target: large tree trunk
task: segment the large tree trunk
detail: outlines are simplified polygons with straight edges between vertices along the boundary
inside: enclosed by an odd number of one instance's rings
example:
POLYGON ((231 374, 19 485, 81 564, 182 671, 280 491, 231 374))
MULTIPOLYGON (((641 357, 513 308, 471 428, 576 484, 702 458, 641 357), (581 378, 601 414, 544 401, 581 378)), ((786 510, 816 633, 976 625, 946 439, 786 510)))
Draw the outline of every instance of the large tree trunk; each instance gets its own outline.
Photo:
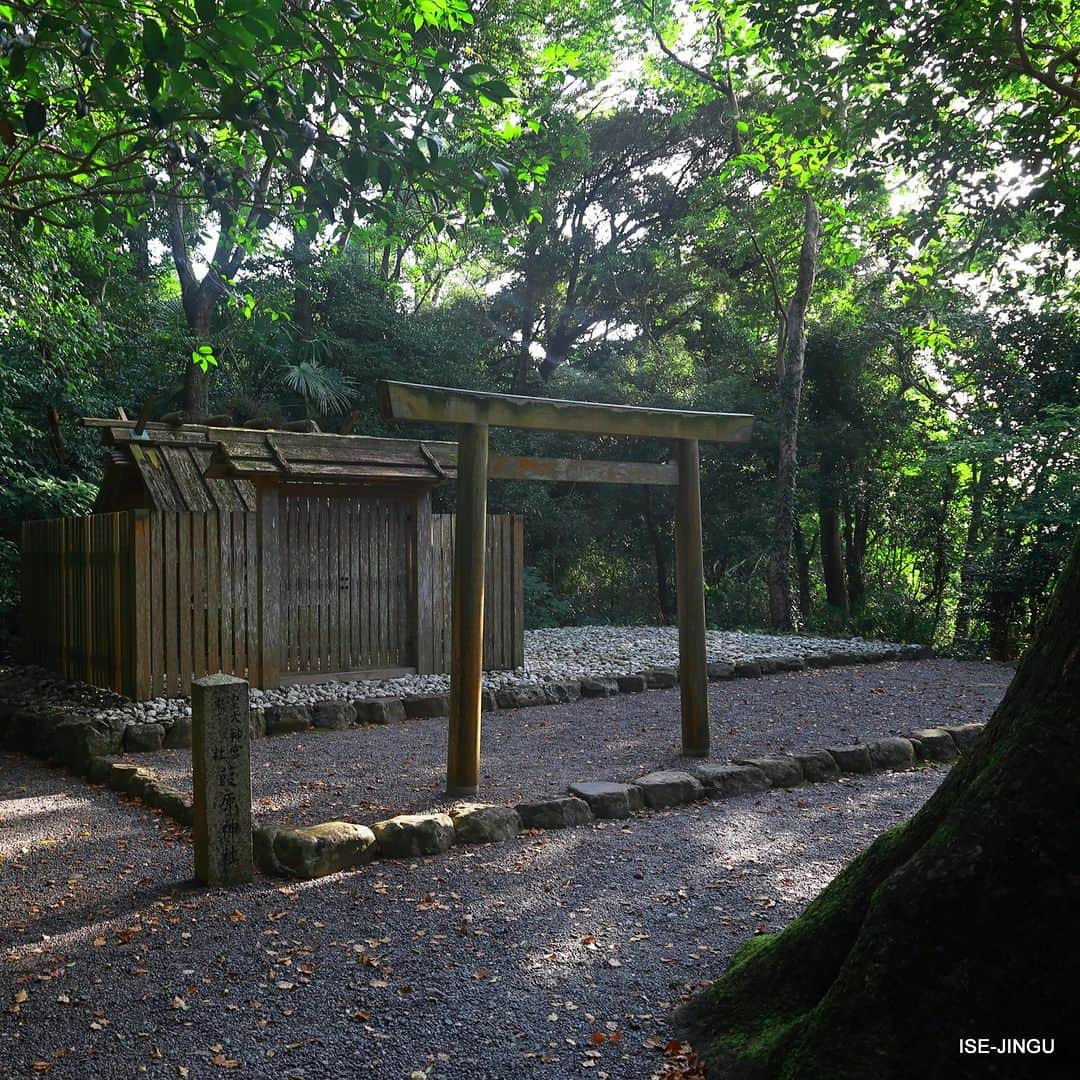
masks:
MULTIPOLYGON (((171 252, 181 288, 181 300, 189 326, 196 344, 210 344, 214 314, 219 300, 229 294, 226 283, 240 267, 244 252, 241 246, 232 244, 229 238, 231 220, 225 212, 221 212, 219 237, 207 271, 201 279, 196 276, 190 255, 183 208, 177 198, 170 201, 168 221, 171 252)), ((204 422, 209 414, 209 374, 188 357, 186 363, 184 389, 184 409, 186 421, 194 423, 204 422)))
POLYGON ((974 587, 979 546, 981 542, 983 519, 983 510, 990 474, 990 461, 971 463, 972 475, 970 484, 971 506, 960 576, 959 597, 954 632, 954 646, 968 644, 974 599, 974 587))
POLYGON ((778 935, 754 939, 739 952, 725 974, 678 1015, 680 1027, 717 1077, 815 1080, 1057 1076, 1070 1075, 1065 1058, 1075 1054, 1075 978, 1080 966, 1080 936, 1076 932, 1080 879, 1076 864, 1075 814, 1080 795, 1080 546, 1078 535, 1043 626, 985 731, 915 818, 885 834, 851 863, 796 921, 778 935), (1054 1037, 1055 1058, 960 1054, 961 1038, 1054 1037))
POLYGON ((798 417, 802 388, 806 338, 805 319, 815 281, 820 227, 820 218, 814 200, 808 194, 805 198, 804 229, 796 287, 789 303, 783 326, 785 341, 779 378, 777 495, 774 528, 767 574, 771 624, 774 630, 789 631, 796 629, 797 617, 791 585, 791 554, 794 525, 797 464, 798 417))
POLYGON ((858 611, 862 605, 865 595, 865 584, 863 571, 868 534, 869 514, 865 498, 862 494, 856 492, 852 498, 846 491, 843 497, 844 563, 846 573, 849 611, 858 611))
POLYGON ((642 487, 644 506, 644 518, 653 552, 656 577, 658 609, 661 625, 668 626, 673 624, 675 603, 672 594, 669 549, 669 542, 661 532, 655 517, 651 490, 647 485, 642 487))
POLYGON ((843 615, 848 615, 848 597, 845 580, 840 505, 841 479, 841 461, 832 451, 821 454, 820 466, 821 482, 819 497, 819 525, 822 567, 827 603, 843 615))

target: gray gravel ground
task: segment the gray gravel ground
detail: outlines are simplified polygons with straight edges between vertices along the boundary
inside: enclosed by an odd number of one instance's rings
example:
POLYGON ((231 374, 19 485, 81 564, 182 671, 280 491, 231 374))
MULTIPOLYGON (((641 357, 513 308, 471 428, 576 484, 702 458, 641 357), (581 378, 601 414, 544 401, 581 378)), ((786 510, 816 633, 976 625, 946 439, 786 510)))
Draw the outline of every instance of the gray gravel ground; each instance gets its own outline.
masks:
MULTIPOLYGON (((132 1077, 387 1078, 643 1078, 660 1066, 672 1005, 716 973, 750 934, 784 925, 873 837, 913 812, 935 790, 943 770, 880 775, 708 804, 565 832, 524 836, 501 846, 455 849, 446 857, 373 865, 360 872, 291 885, 272 879, 212 893, 192 887, 189 838, 153 812, 26 759, 0 755, 0 1001, 0 1076, 107 1080, 132 1077)), ((731 710, 742 712, 740 701, 764 685, 729 687, 731 710)), ((852 691, 852 733, 867 722, 852 691)), ((911 691, 905 724, 924 719, 911 691)), ((637 708, 662 707, 656 694, 637 708)), ((989 711, 968 707, 960 720, 989 711)), ((902 718, 882 716, 883 731, 902 718)), ((830 675, 843 685, 855 672, 830 675)))
MULTIPOLYGON (((855 741, 860 737, 902 734, 920 727, 987 719, 1011 678, 1013 669, 1005 665, 939 660, 810 670, 709 684, 714 761, 749 753, 792 752, 855 741)), ((279 824, 309 824, 336 819, 370 823, 393 814, 452 805, 445 799, 446 720, 435 719, 339 732, 316 732, 258 740, 251 746, 255 813, 279 824)), ((529 798, 563 793, 570 782, 582 780, 629 780, 653 769, 687 765, 679 755, 679 693, 677 688, 575 703, 486 713, 483 722, 481 797, 486 801, 509 804, 529 798)), ((153 768, 177 787, 190 793, 190 752, 164 751, 130 758, 153 768)))

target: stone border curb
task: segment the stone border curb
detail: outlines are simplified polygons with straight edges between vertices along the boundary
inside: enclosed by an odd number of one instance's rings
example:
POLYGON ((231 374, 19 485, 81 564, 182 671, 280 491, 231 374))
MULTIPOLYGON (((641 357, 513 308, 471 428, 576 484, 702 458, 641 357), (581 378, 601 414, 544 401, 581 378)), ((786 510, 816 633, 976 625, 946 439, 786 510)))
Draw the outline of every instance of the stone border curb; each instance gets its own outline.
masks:
MULTIPOLYGON (((191 717, 179 717, 168 725, 155 722, 125 725, 122 720, 100 719, 56 706, 31 707, 0 700, 0 748, 29 754, 75 767, 88 757, 191 748, 191 717)), ((417 694, 399 698, 326 699, 311 705, 272 705, 250 711, 251 738, 387 724, 448 715, 448 695, 417 694)), ((568 703, 583 699, 677 687, 677 668, 655 668, 631 674, 505 687, 496 692, 484 688, 482 707, 486 711, 568 703)), ((762 657, 737 662, 711 661, 706 666, 710 682, 812 668, 931 659, 934 651, 926 646, 906 645, 892 648, 860 650, 844 649, 809 654, 805 657, 762 657)))
MULTIPOLYGON (((369 825, 336 821, 301 827, 262 825, 253 828, 254 861, 262 873, 307 880, 362 867, 377 858, 413 858, 445 853, 451 846, 504 842, 523 832, 575 827, 688 804, 836 780, 842 774, 855 775, 881 771, 905 771, 919 764, 949 764, 967 750, 986 724, 974 723, 960 726, 921 729, 903 737, 883 737, 845 747, 827 747, 797 754, 743 758, 730 765, 703 761, 687 771, 668 769, 647 774, 627 783, 584 781, 569 785, 569 794, 520 803, 515 807, 467 803, 446 811, 401 815, 369 825)), ((91 782, 104 784, 117 792, 134 796, 185 827, 193 822, 192 800, 160 781, 152 770, 127 762, 111 762, 95 756, 74 770, 91 782)))

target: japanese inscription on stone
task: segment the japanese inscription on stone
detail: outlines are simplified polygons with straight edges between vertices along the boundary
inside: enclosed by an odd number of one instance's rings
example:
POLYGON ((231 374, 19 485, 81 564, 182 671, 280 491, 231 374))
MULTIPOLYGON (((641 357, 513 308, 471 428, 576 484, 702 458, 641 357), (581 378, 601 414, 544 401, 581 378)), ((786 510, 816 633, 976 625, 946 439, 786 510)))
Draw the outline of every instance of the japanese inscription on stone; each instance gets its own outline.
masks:
POLYGON ((253 876, 249 709, 248 682, 232 676, 218 674, 192 681, 192 729, 195 878, 208 885, 225 885, 251 881, 253 876))

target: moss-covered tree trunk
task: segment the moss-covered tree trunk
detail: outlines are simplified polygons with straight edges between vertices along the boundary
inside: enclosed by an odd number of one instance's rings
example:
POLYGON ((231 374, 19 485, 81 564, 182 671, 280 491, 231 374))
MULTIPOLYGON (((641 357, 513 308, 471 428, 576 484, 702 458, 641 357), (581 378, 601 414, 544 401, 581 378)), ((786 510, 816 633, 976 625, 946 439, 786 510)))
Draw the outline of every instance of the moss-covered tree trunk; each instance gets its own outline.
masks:
POLYGON ((1076 1054, 1076 984, 1080 967, 1080 868, 1077 812, 1080 807, 1080 540, 1078 536, 1044 625, 984 733, 913 820, 888 832, 851 863, 796 921, 778 935, 751 940, 735 958, 727 972, 677 1016, 681 1032, 706 1061, 710 1077, 810 1079, 1064 1076, 1076 1054), (960 1054, 961 1038, 1055 1038, 1055 1056, 960 1054))

